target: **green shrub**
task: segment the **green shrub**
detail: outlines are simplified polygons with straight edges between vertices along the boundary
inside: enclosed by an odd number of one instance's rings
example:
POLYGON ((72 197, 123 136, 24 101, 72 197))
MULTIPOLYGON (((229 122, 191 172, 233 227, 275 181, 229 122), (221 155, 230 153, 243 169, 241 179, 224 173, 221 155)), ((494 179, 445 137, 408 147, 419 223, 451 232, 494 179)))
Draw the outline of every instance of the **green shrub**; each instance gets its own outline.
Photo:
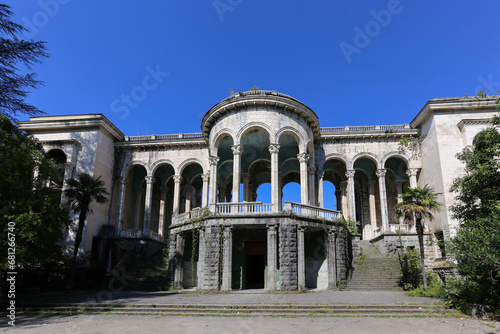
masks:
POLYGON ((408 290, 415 289, 420 285, 422 280, 422 276, 421 261, 419 252, 414 248, 407 247, 404 254, 399 255, 399 261, 403 275, 401 280, 401 284, 404 290, 408 290))
POLYGON ((411 290, 405 292, 405 295, 415 297, 424 297, 439 298, 444 296, 444 287, 439 278, 436 274, 432 273, 428 273, 427 278, 428 288, 426 292, 422 285, 419 285, 415 288, 411 290))

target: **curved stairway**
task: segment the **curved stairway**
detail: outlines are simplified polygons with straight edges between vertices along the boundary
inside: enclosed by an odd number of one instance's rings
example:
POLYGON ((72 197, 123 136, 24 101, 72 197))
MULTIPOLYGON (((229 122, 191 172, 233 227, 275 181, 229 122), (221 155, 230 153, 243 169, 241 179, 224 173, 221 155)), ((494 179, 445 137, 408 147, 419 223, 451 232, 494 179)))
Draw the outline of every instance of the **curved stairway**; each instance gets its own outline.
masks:
POLYGON ((353 270, 351 278, 348 285, 348 290, 399 290, 401 289, 399 285, 402 273, 397 259, 390 257, 386 257, 379 252, 370 242, 363 240, 359 241, 359 247, 362 248, 366 258, 353 260, 353 270))

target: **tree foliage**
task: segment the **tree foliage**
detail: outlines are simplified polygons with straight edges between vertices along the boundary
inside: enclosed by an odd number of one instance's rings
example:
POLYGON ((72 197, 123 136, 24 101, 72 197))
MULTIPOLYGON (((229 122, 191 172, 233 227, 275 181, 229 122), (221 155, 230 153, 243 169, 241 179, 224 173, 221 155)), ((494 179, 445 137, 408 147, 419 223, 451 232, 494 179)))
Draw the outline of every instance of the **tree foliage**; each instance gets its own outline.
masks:
POLYGON ((90 206, 93 201, 100 204, 106 203, 108 200, 107 196, 109 195, 104 186, 104 181, 102 181, 100 176, 96 177, 90 175, 86 173, 82 173, 77 175, 76 179, 71 179, 67 180, 67 184, 70 188, 65 190, 65 194, 68 198, 71 204, 71 207, 75 213, 79 213, 79 217, 75 241, 73 259, 73 264, 77 257, 81 241, 86 218, 87 218, 88 213, 91 213, 90 206))
MULTIPOLYGON (((45 156, 42 145, 36 140, 20 130, 8 119, 0 114, 0 169, 2 173, 0 180, 0 233, 7 234, 8 222, 15 222, 15 246, 17 268, 33 269, 47 267, 58 263, 63 260, 63 249, 61 242, 70 222, 68 210, 60 205, 59 199, 53 196, 50 189, 45 187, 45 181, 53 177, 57 168, 53 162, 45 156)), ((7 238, 3 236, 0 240, 0 254, 7 254, 7 238)), ((7 256, 0 256, 0 270, 7 270, 7 256)))
POLYGON ((25 102, 29 88, 37 88, 43 83, 36 79, 36 73, 22 73, 31 71, 33 65, 42 61, 40 60, 49 56, 44 43, 46 42, 20 39, 17 35, 27 30, 24 26, 12 22, 10 18, 13 14, 8 5, 0 4, 0 42, 0 115, 4 115, 14 122, 19 114, 25 114, 31 116, 35 116, 44 113, 36 107, 25 102))
POLYGON ((450 297, 458 303, 477 303, 485 305, 487 311, 493 314, 500 315, 500 174, 500 117, 495 116, 492 121, 492 126, 481 132, 476 136, 472 147, 464 149, 457 157, 465 164, 465 175, 453 182, 452 191, 457 193, 457 202, 451 209, 455 218, 459 220, 460 225, 456 237, 452 239, 452 251, 457 261, 458 270, 462 278, 451 282, 448 291, 450 297))
POLYGON ((438 211, 441 205, 436 199, 439 194, 438 193, 434 193, 432 189, 426 185, 422 188, 418 187, 413 188, 408 187, 405 192, 400 195, 401 199, 400 203, 396 204, 395 209, 395 216, 399 218, 403 217, 404 221, 410 225, 415 225, 418 237, 419 243, 424 290, 427 289, 427 282, 424 262, 425 258, 423 238, 424 226, 422 221, 426 219, 430 221, 433 220, 433 216, 432 212, 438 211))

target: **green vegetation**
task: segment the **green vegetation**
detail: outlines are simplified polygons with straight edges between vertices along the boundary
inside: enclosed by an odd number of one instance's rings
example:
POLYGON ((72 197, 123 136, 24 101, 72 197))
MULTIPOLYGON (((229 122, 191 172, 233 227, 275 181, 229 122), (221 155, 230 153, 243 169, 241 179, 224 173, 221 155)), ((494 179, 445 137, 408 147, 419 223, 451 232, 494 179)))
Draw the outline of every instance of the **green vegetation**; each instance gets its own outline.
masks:
MULTIPOLYGON (((23 271, 22 277, 29 277, 28 272, 35 273, 37 281, 28 281, 26 287, 31 289, 38 284, 45 284, 44 288, 60 275, 58 269, 63 263, 65 249, 62 245, 64 233, 70 225, 68 209, 60 205, 60 197, 55 195, 54 189, 46 187, 47 180, 56 179, 58 168, 52 160, 47 158, 41 144, 36 140, 17 128, 7 117, 0 115, 0 169, 2 173, 0 180, 0 236, 0 254, 0 271, 23 271), (9 252, 15 255, 8 256, 9 252)), ((19 281, 17 287, 21 290, 23 282, 19 281)), ((0 289, 5 284, 5 280, 1 280, 0 289)))
POLYGON ((403 274, 401 283, 404 290, 406 291, 418 288, 422 281, 422 274, 421 263, 419 253, 416 249, 408 247, 404 250, 404 254, 399 256, 399 263, 403 274))
POLYGON ((93 213, 89 206, 94 202, 102 205, 108 201, 107 196, 109 195, 104 186, 104 181, 102 181, 100 176, 95 177, 85 173, 82 173, 77 175, 76 179, 68 179, 66 182, 69 187, 64 193, 67 197, 74 212, 79 213, 79 217, 74 247, 72 264, 74 265, 77 257, 79 248, 81 241, 86 218, 89 213, 93 213))
POLYGON ((31 116, 43 114, 43 112, 36 107, 25 102, 25 100, 28 95, 27 88, 36 88, 44 83, 36 79, 36 73, 19 74, 19 64, 30 70, 33 65, 41 62, 41 59, 48 57, 45 42, 29 40, 25 40, 17 36, 28 30, 26 28, 9 20, 13 15, 9 5, 0 4, 0 31, 1 35, 0 68, 0 114, 8 118, 12 121, 17 121, 16 117, 20 114, 31 116))
POLYGON ((491 316, 500 317, 500 246, 500 183, 500 116, 495 116, 492 120, 492 126, 481 132, 475 138, 472 147, 465 149, 456 157, 465 164, 465 175, 453 182, 452 191, 457 192, 457 202, 452 208, 453 215, 461 223, 456 236, 452 240, 450 247, 457 261, 457 269, 461 277, 447 281, 446 293, 452 304, 466 312, 475 308, 483 310, 491 316))
POLYGON ((427 290, 427 283, 424 260, 425 258, 424 252, 423 233, 424 230, 423 219, 433 220, 432 212, 438 211, 441 205, 436 199, 439 194, 435 193, 427 185, 422 188, 418 187, 412 188, 408 187, 405 193, 401 193, 401 202, 395 205, 395 215, 398 219, 403 217, 404 221, 410 225, 415 225, 416 227, 419 243, 421 262, 423 285, 425 290, 427 290))

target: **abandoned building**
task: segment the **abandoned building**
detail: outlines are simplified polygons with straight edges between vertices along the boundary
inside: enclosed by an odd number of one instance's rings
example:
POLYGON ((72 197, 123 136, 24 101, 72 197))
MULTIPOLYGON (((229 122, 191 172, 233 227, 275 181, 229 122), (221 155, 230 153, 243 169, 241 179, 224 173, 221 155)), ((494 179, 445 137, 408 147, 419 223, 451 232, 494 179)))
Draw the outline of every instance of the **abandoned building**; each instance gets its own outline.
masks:
MULTIPOLYGON (((439 194, 443 208, 428 225, 426 254, 429 266, 439 266, 445 256, 442 241, 453 235, 458 224, 450 215, 448 207, 454 203, 454 194, 449 191, 452 180, 463 174, 463 167, 454 155, 473 142, 475 134, 487 127, 496 107, 495 98, 446 98, 430 100, 408 125, 387 125, 322 127, 315 112, 295 98, 273 91, 254 91, 236 93, 215 105, 204 114, 200 133, 135 136, 126 136, 102 114, 34 117, 19 126, 40 140, 46 150, 64 169, 64 180, 83 172, 102 177, 111 196, 108 205, 93 205, 93 214, 88 216, 82 247, 85 252, 99 246, 99 240, 105 237, 124 241, 128 248, 148 256, 168 245, 171 259, 177 261, 174 280, 179 287, 228 290, 258 288, 267 290, 330 289, 346 281, 346 263, 349 252, 344 219, 359 222, 359 235, 354 238, 369 241, 385 254, 392 254, 398 246, 417 243, 415 230, 393 216, 394 207, 405 188, 428 185, 439 194), (300 201, 286 201, 286 193, 294 183, 300 193, 300 201), (268 185, 270 200, 264 202, 258 197, 259 187, 268 185), (420 139, 412 141, 415 145, 401 146, 402 137, 420 139), (334 199, 335 204, 325 208, 326 199, 334 199)), ((59 182, 61 191, 66 184, 59 182)))

